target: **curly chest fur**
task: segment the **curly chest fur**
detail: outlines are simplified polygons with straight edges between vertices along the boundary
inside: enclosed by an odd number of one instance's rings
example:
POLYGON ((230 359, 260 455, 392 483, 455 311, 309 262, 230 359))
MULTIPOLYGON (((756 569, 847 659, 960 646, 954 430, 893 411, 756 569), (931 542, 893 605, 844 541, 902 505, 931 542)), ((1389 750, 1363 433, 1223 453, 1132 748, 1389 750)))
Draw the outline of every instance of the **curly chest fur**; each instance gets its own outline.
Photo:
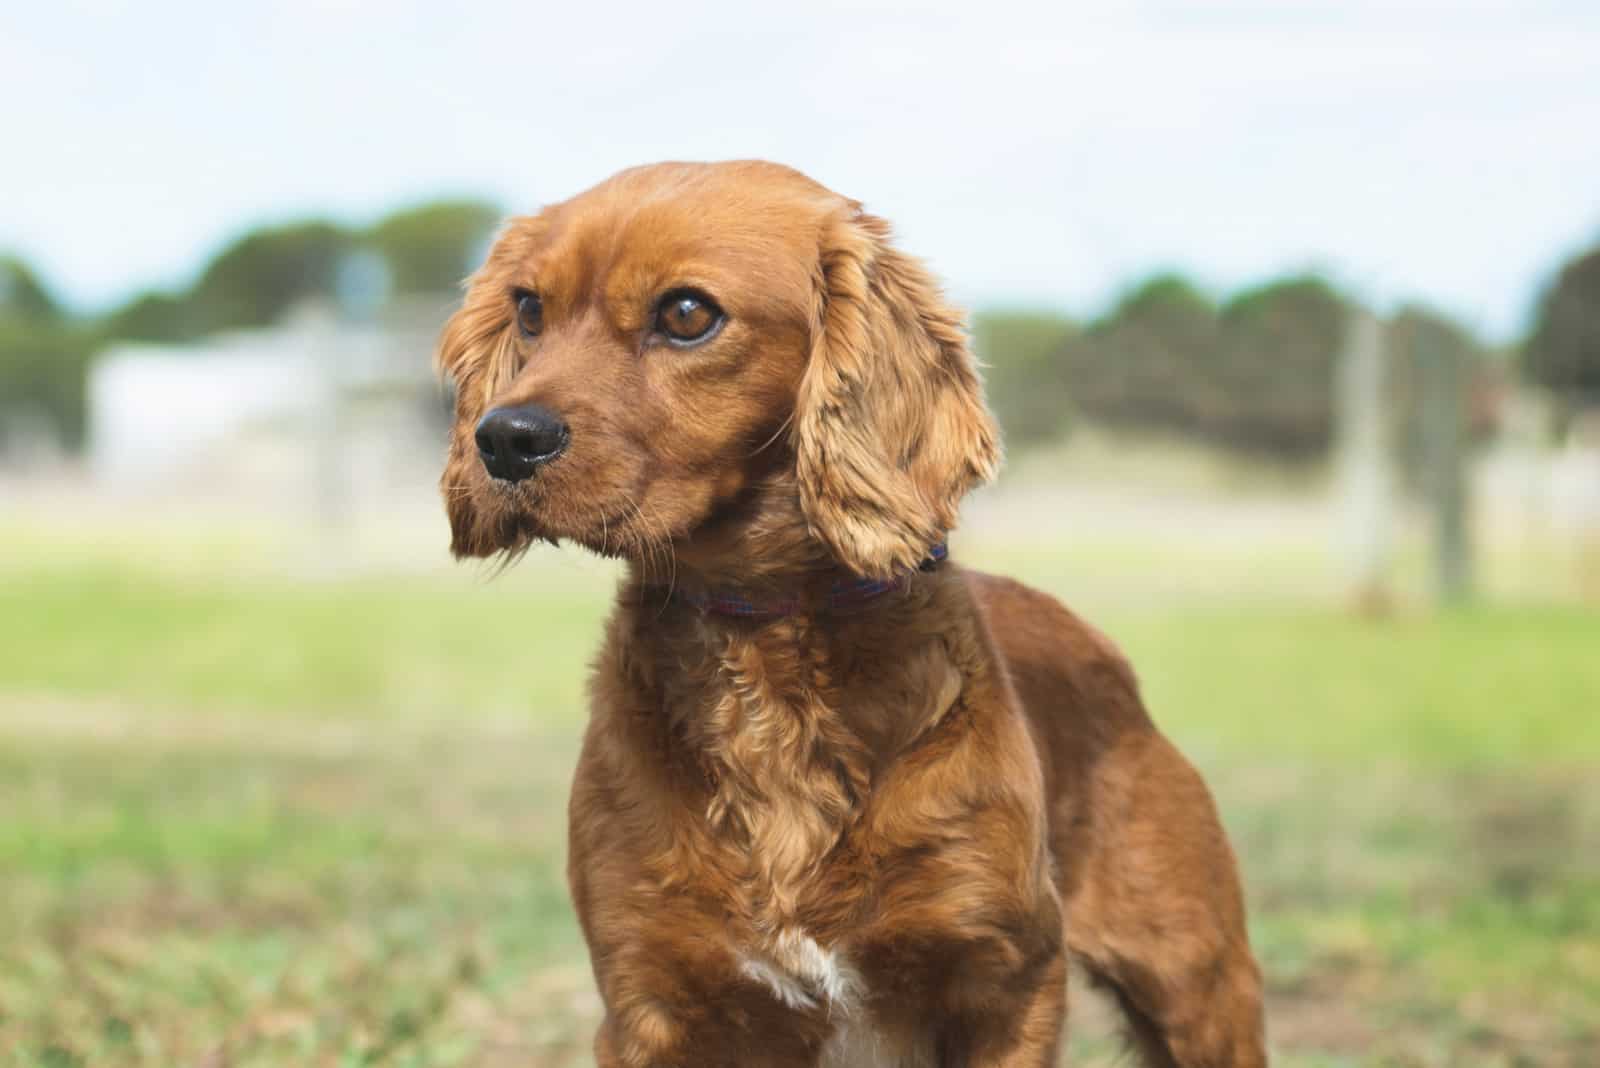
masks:
POLYGON ((888 759, 934 727, 959 699, 963 681, 941 641, 928 639, 907 650, 892 669, 863 678, 797 620, 758 634, 722 634, 701 646, 708 654, 669 701, 669 715, 706 775, 705 831, 713 848, 739 872, 740 903, 755 930, 771 938, 800 927, 837 926, 873 882, 862 864, 872 852, 861 827, 877 777, 888 759))

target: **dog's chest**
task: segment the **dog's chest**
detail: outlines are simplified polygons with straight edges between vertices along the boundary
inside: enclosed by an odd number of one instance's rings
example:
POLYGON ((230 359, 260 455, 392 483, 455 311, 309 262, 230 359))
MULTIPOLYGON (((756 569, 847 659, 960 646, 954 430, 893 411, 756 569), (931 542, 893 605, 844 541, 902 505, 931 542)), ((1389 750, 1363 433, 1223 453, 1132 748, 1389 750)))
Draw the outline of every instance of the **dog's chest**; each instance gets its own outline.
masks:
MULTIPOLYGON (((838 664, 832 653, 798 657, 790 650, 768 651, 752 640, 730 640, 697 670, 686 672, 684 687, 668 694, 669 719, 681 725, 686 750, 694 754, 709 791, 704 800, 705 851, 738 877, 733 909, 762 931, 818 930, 818 912, 842 917, 872 878, 864 859, 872 850, 843 847, 862 833, 879 766, 940 718, 958 698, 962 680, 940 640, 930 638, 911 647, 895 666, 871 677, 838 664)), ((801 974, 807 971, 801 956, 789 952, 801 974)))

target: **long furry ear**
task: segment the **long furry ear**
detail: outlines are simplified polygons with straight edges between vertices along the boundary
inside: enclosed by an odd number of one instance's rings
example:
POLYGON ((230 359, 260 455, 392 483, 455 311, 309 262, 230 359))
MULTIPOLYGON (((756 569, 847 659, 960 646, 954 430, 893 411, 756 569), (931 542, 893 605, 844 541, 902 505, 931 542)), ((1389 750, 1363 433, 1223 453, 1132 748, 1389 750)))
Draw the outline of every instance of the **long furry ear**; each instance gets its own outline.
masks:
POLYGON ((959 502, 972 487, 993 477, 1000 463, 999 432, 986 406, 960 314, 949 305, 921 263, 891 247, 889 224, 850 205, 850 211, 833 220, 824 231, 816 281, 817 294, 810 359, 799 389, 795 425, 799 495, 809 527, 854 573, 881 578, 915 567, 956 524, 959 502))
POLYGON ((473 504, 469 478, 480 463, 473 436, 476 423, 515 373, 510 292, 514 269, 543 227, 537 217, 512 219, 496 240, 483 266, 467 280, 462 305, 445 323, 435 355, 435 368, 455 389, 455 413, 445 467, 439 484, 452 531, 452 553, 458 557, 486 556, 505 548, 503 533, 493 529, 473 504))

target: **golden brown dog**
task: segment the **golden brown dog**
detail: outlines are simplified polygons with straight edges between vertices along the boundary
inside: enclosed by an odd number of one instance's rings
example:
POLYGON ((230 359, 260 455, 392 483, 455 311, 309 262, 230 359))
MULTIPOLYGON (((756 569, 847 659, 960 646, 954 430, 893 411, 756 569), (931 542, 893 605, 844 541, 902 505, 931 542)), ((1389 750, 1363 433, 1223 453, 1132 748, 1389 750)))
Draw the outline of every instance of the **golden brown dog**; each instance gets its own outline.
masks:
POLYGON ((571 795, 569 879, 606 1012, 594 1049, 600 1066, 1040 1066, 1054 1063, 1064 1020, 1068 958, 1113 992, 1148 1063, 1213 1068, 1265 1064, 1259 978, 1247 941, 1235 864, 1203 782, 1146 717, 1132 672, 1112 643, 1050 598, 1014 582, 939 564, 963 494, 995 472, 1000 448, 958 316, 920 265, 891 246, 885 223, 789 168, 751 163, 657 165, 627 171, 570 200, 509 224, 443 334, 439 363, 458 387, 457 413, 443 485, 458 556, 513 555, 536 539, 572 541, 629 563, 593 676, 591 719, 571 795))

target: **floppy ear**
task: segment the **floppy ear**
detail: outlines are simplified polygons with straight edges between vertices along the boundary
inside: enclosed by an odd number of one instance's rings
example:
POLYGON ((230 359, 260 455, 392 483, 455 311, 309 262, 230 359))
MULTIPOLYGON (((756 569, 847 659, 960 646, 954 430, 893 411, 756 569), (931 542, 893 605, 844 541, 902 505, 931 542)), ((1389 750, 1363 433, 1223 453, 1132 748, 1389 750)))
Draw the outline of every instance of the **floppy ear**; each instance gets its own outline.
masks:
POLYGON ((435 367, 455 388, 455 412, 447 459, 439 485, 452 531, 452 553, 458 557, 486 556, 506 547, 514 532, 496 531, 474 505, 469 478, 480 464, 473 435, 477 422, 488 409, 495 394, 509 382, 515 370, 510 292, 513 268, 528 247, 536 230, 537 218, 514 219, 496 241, 484 265, 467 280, 462 305, 445 324, 435 356, 435 367))
POLYGON ((881 578, 916 567, 956 524, 959 501, 970 489, 994 476, 1000 461, 998 430, 986 407, 960 314, 947 304, 924 266, 889 245, 889 224, 850 205, 850 211, 829 223, 824 231, 817 275, 812 348, 797 400, 795 434, 800 502, 810 528, 852 572, 881 578))

